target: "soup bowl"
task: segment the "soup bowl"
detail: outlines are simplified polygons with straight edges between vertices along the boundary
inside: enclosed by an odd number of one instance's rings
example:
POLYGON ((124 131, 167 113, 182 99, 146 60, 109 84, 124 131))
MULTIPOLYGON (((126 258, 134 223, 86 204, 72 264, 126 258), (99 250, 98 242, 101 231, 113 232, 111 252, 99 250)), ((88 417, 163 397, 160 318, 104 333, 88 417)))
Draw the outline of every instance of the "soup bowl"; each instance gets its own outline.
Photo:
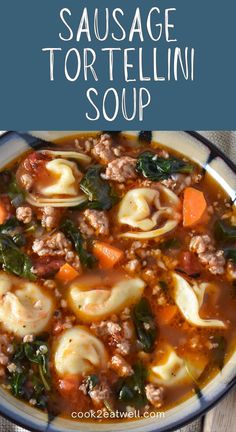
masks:
MULTIPOLYGON (((234 353, 219 373, 201 390, 200 394, 195 394, 180 404, 164 412, 154 413, 147 418, 130 418, 128 422, 111 421, 104 423, 87 421, 82 423, 80 419, 71 420, 60 417, 51 417, 15 398, 1 387, 0 390, 0 414, 17 424, 29 430, 53 432, 92 431, 115 432, 124 431, 149 432, 154 431, 165 432, 177 429, 192 421, 206 412, 227 393, 236 381, 236 353, 234 353)), ((153 140, 166 148, 173 149, 202 166, 205 171, 205 175, 213 177, 218 184, 223 188, 232 201, 236 201, 236 166, 216 147, 212 143, 195 132, 171 132, 155 131, 151 132, 129 131, 124 131, 123 134, 138 138, 142 136, 153 140)), ((64 137, 84 133, 80 131, 31 131, 26 133, 7 132, 0 139, 0 169, 30 148, 37 148, 43 140, 45 144, 64 137)))

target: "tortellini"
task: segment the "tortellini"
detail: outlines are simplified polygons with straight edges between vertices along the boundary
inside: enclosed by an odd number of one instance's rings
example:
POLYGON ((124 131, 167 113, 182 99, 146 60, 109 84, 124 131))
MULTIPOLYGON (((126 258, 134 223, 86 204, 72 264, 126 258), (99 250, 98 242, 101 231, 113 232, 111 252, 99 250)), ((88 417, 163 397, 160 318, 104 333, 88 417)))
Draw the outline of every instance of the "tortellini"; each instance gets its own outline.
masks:
POLYGON ((150 369, 150 381, 151 381, 157 384, 163 385, 174 385, 179 383, 183 383, 183 381, 189 381, 190 379, 189 375, 185 366, 184 360, 178 356, 174 350, 169 346, 165 356, 165 363, 156 364, 152 365, 150 369))
POLYGON ((139 278, 126 278, 117 282, 110 288, 103 286, 105 285, 102 279, 94 278, 90 277, 88 284, 85 279, 78 280, 71 285, 69 289, 69 302, 75 314, 84 321, 89 322, 105 319, 114 313, 118 313, 124 308, 136 303, 140 298, 146 285, 143 280, 139 278))
POLYGON ((92 373, 97 370, 106 369, 108 361, 108 355, 102 342, 89 331, 89 330, 82 326, 76 326, 72 328, 65 330, 59 337, 56 343, 54 355, 54 362, 56 371, 60 376, 73 375, 83 376, 92 373))
POLYGON ((186 320, 191 324, 201 327, 223 328, 227 327, 224 322, 216 319, 202 319, 199 314, 199 310, 202 304, 205 291, 209 284, 204 283, 200 284, 195 284, 192 286, 181 276, 176 273, 173 273, 172 277, 174 285, 173 296, 174 300, 180 311, 186 320))
POLYGON ((71 151, 52 151, 46 150, 41 152, 51 157, 52 159, 46 162, 45 167, 48 173, 49 184, 42 186, 41 184, 37 185, 36 192, 38 193, 28 193, 26 196, 26 200, 31 204, 39 207, 47 205, 48 206, 60 207, 67 206, 75 206, 86 200, 86 196, 79 191, 79 182, 82 175, 79 170, 75 161, 84 164, 88 164, 91 159, 89 156, 71 151))
POLYGON ((52 299, 48 294, 44 293, 38 285, 7 274, 1 271, 0 276, 0 321, 6 330, 14 333, 15 335, 23 337, 27 334, 38 334, 46 328, 53 313, 53 307, 54 303, 52 299))
POLYGON ((56 179, 55 183, 46 187, 42 188, 41 191, 42 195, 49 197, 52 197, 56 195, 65 195, 76 196, 78 193, 78 184, 79 172, 77 167, 75 163, 62 158, 60 159, 55 159, 51 161, 47 162, 46 166, 47 170, 50 174, 50 175, 56 179))
POLYGON ((124 237, 144 239, 152 238, 160 236, 174 229, 178 224, 180 220, 180 214, 179 210, 180 206, 180 201, 176 194, 164 186, 159 184, 156 189, 144 188, 140 188, 129 190, 124 197, 121 202, 118 213, 118 222, 121 224, 125 224, 130 226, 133 228, 137 228, 142 231, 133 231, 120 234, 124 237))
POLYGON ((203 372, 207 364, 207 359, 203 356, 191 356, 187 355, 183 358, 179 356, 176 352, 169 344, 164 347, 164 357, 158 361, 159 360, 154 360, 150 368, 149 373, 149 380, 154 383, 159 385, 172 386, 176 385, 185 384, 189 382, 197 380, 203 372))

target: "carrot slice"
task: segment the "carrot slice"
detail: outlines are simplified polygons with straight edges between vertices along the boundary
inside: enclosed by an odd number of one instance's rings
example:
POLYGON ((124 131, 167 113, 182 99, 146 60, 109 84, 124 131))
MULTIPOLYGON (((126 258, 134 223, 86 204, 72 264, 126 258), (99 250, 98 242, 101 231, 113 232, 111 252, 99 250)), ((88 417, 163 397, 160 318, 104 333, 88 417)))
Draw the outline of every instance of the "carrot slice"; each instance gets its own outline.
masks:
POLYGON ((63 265, 57 273, 56 275, 56 279, 61 282, 68 282, 74 279, 78 276, 79 276, 79 272, 72 267, 72 266, 67 263, 63 265))
POLYGON ((120 249, 110 245, 110 244, 104 242, 100 242, 98 241, 94 243, 93 248, 93 252, 94 256, 98 259, 100 266, 103 269, 109 269, 114 267, 118 262, 122 260, 124 256, 124 252, 120 249))
POLYGON ((4 205, 3 207, 0 203, 0 224, 2 224, 6 221, 8 214, 8 213, 4 207, 4 205))
POLYGON ((207 207, 207 203, 204 196, 203 192, 191 187, 189 187, 184 190, 183 211, 183 226, 186 227, 190 227, 199 223, 204 215, 205 212, 207 207))
POLYGON ((178 309, 176 305, 169 305, 165 306, 162 306, 158 311, 158 321, 161 325, 165 325, 170 323, 176 314, 178 309))
POLYGON ((9 199, 5 196, 3 197, 1 197, 0 204, 0 224, 3 224, 8 218, 10 214, 10 203, 9 199))

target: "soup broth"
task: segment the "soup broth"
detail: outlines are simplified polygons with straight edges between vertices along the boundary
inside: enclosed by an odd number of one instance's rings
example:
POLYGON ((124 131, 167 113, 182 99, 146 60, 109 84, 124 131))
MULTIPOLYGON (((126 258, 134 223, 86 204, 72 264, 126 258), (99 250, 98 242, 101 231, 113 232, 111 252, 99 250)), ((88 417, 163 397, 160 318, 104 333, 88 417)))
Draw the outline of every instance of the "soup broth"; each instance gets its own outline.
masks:
POLYGON ((2 386, 19 398, 38 408, 53 414, 71 418, 72 412, 84 413, 84 420, 93 418, 85 414, 100 410, 103 421, 123 419, 120 414, 139 410, 139 416, 155 411, 164 411, 196 393, 220 372, 235 348, 236 328, 236 263, 236 216, 231 202, 222 189, 201 168, 188 159, 153 142, 142 141, 116 133, 98 135, 92 134, 62 139, 50 148, 27 152, 0 173, 0 307, 1 339, 0 370, 2 386))

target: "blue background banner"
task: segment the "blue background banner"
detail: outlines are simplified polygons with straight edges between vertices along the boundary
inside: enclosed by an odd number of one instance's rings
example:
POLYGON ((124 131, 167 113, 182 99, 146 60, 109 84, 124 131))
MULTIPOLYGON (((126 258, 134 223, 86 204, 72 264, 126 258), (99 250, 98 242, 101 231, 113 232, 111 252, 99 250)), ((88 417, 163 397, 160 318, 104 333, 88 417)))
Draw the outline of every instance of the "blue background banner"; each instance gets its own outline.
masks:
POLYGON ((171 130, 182 129, 215 130, 236 128, 236 116, 235 112, 236 90, 235 82, 236 76, 236 0, 221 1, 217 0, 125 0, 39 0, 1 0, 0 13, 0 129, 36 130, 121 130, 148 129, 171 130), (85 32, 86 18, 85 14, 81 33, 79 27, 84 8, 87 8, 89 31, 85 32), (42 49, 56 48, 50 79, 50 52, 42 49), (109 9, 109 29, 106 37, 105 8, 109 9), (103 48, 113 49, 113 69, 109 60, 109 53, 103 48), (94 12, 97 7, 98 19, 94 30, 94 12), (140 12, 140 21, 138 15, 137 8, 140 12))

